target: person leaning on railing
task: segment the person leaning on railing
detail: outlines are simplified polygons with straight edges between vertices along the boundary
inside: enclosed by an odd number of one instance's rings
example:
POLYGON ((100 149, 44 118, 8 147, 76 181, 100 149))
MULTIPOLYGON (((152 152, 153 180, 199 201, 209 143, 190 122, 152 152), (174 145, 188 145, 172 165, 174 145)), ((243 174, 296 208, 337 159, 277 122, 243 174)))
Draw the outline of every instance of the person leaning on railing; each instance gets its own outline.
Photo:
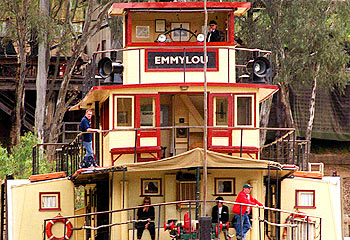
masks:
MULTIPOLYGON (((251 207, 246 205, 234 204, 233 209, 233 213, 235 214, 234 218, 236 222, 235 222, 234 226, 236 230, 236 232, 237 240, 241 239, 244 240, 247 232, 248 232, 251 227, 250 221, 248 216, 251 210, 251 207)), ((248 184, 244 184, 243 189, 238 195, 237 198, 235 202, 238 203, 243 203, 247 204, 263 206, 264 205, 250 195, 250 191, 251 193, 252 186, 248 184)))
POLYGON ((81 163, 81 167, 84 168, 92 166, 96 167, 98 166, 95 161, 94 156, 92 145, 92 141, 93 135, 92 137, 92 132, 96 132, 100 133, 103 132, 99 129, 95 129, 91 128, 91 126, 92 110, 87 109, 85 114, 80 123, 80 130, 83 132, 89 132, 84 134, 83 133, 82 139, 84 148, 86 149, 86 154, 83 159, 81 163))

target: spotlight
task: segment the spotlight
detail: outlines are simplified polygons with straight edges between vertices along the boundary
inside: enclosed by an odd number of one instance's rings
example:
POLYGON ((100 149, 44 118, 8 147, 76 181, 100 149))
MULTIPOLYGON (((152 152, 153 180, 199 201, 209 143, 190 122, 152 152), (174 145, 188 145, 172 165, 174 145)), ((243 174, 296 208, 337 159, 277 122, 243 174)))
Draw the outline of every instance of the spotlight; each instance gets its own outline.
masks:
POLYGON ((266 83, 266 82, 265 78, 270 75, 271 69, 270 63, 268 59, 264 57, 258 57, 248 61, 248 62, 246 65, 246 69, 249 74, 250 74, 251 80, 252 82, 257 83, 266 83))
POLYGON ((110 77, 112 78, 114 83, 122 83, 121 75, 124 69, 123 64, 120 62, 113 62, 110 58, 106 57, 103 57, 98 63, 98 71, 99 75, 103 78, 107 78, 110 77))

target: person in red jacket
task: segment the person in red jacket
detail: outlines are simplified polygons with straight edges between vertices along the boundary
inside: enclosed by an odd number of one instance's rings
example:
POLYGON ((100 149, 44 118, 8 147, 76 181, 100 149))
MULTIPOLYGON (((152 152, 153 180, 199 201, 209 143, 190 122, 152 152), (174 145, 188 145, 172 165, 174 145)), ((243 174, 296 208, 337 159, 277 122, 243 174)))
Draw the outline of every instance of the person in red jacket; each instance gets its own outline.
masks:
MULTIPOLYGON (((244 205, 234 204, 233 209, 233 213, 235 214, 234 219, 235 217, 236 222, 234 225, 236 232, 237 240, 240 239, 244 239, 251 226, 248 216, 251 210, 251 207, 249 206, 244 205)), ((243 189, 238 195, 236 201, 234 202, 239 203, 243 203, 247 204, 263 206, 260 202, 252 197, 250 193, 252 188, 252 186, 248 184, 244 184, 243 189)))

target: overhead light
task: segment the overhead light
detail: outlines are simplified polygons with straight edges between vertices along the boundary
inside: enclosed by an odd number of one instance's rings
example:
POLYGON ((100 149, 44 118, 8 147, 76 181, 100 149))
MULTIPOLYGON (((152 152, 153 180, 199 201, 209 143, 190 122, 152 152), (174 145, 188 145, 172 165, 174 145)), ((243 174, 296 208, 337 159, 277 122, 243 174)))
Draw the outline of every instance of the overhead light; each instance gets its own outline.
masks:
POLYGON ((198 34, 197 37, 197 41, 200 42, 204 42, 205 38, 204 40, 204 34, 198 34))
POLYGON ((180 89, 183 90, 188 90, 189 86, 180 86, 180 89))

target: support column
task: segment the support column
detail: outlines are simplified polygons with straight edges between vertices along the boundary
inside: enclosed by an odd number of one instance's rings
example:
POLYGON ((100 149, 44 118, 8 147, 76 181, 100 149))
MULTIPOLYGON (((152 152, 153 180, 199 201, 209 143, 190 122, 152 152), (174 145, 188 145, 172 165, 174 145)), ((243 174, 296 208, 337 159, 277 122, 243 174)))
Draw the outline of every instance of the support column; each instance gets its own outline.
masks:
MULTIPOLYGON (((124 208, 129 208, 128 207, 128 187, 128 183, 126 180, 124 184, 123 183, 123 181, 120 181, 120 195, 119 193, 120 199, 120 209, 122 209, 123 207, 123 184, 125 186, 124 193, 124 208)), ((129 238, 128 224, 124 224, 122 225, 121 226, 121 232, 120 239, 123 240, 128 240, 129 238)), ((128 213, 127 211, 123 211, 122 213, 121 211, 121 222, 126 222, 128 219, 128 213)))
MULTIPOLYGON (((252 208, 252 227, 250 231, 250 240, 255 240, 259 239, 259 231, 258 209, 256 208, 252 208)), ((258 181, 256 180, 249 180, 249 184, 253 187, 252 192, 253 190, 252 196, 258 200, 259 200, 258 196, 260 196, 260 192, 258 188, 258 181)))
MULTIPOLYGON (((100 161, 100 134, 98 133, 94 133, 95 141, 95 160, 100 167, 102 165, 100 161)), ((99 101, 95 101, 95 128, 98 129, 100 128, 100 116, 99 101)))

